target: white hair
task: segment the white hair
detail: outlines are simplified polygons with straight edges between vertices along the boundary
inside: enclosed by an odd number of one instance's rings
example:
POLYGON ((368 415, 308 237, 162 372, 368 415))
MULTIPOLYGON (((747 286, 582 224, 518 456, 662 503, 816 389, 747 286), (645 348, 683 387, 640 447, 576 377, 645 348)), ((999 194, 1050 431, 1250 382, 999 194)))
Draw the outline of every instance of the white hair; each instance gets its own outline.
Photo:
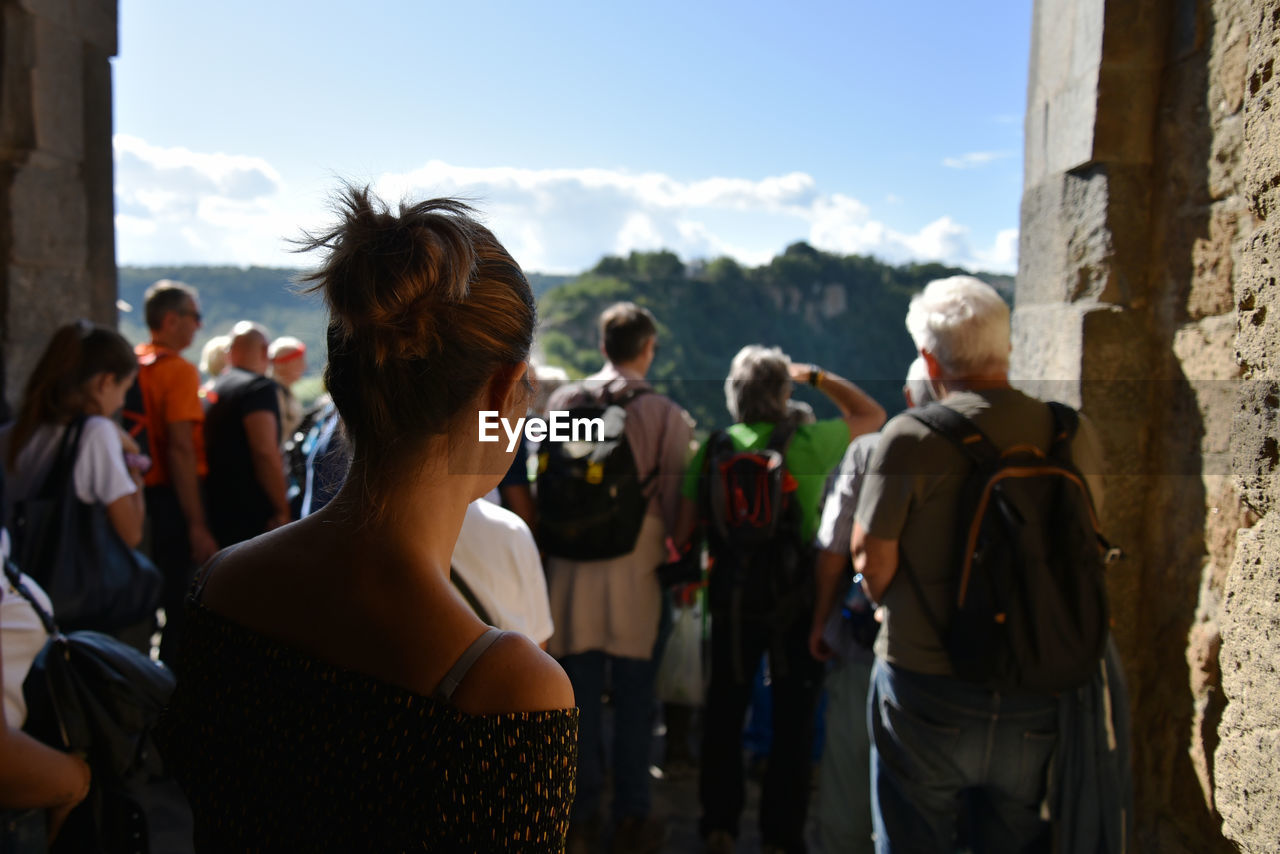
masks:
POLYGON ((908 370, 903 390, 910 397, 911 405, 917 407, 922 407, 937 399, 928 372, 927 365, 923 357, 917 357, 911 364, 908 370))
POLYGON ((1010 345, 1010 311, 1008 305, 991 286, 972 276, 957 276, 931 281, 923 291, 911 300, 905 323, 917 348, 930 353, 948 373, 956 377, 971 376, 994 370, 1007 370, 1010 345))
POLYGON ((747 423, 761 421, 778 423, 789 416, 788 402, 792 388, 789 357, 778 347, 768 348, 761 345, 746 345, 735 355, 724 385, 727 409, 736 422, 747 423))
POLYGON ((231 339, 229 335, 218 335, 209 339, 203 346, 199 367, 204 374, 211 377, 217 377, 225 370, 231 339))

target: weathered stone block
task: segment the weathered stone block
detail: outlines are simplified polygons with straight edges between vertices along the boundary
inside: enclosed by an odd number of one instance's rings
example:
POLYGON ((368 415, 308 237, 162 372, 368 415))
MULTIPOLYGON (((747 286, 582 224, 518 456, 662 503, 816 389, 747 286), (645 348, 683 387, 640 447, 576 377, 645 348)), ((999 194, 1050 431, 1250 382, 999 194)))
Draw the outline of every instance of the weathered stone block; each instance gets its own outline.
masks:
POLYGON ((89 309, 84 270, 64 268, 39 268, 10 264, 7 271, 8 301, 5 332, 7 347, 5 356, 6 388, 10 390, 11 400, 15 400, 56 328, 74 318, 87 315, 89 309))
POLYGON ((36 65, 31 74, 33 102, 37 147, 46 152, 75 161, 82 160, 84 151, 84 136, 83 119, 84 107, 82 58, 84 44, 74 32, 39 20, 36 25, 36 65))
POLYGON ((1242 5, 1238 0, 1215 0, 1213 5, 1214 31, 1214 49, 1210 56, 1211 85, 1208 101, 1216 114, 1236 114, 1242 107, 1248 75, 1249 34, 1243 20, 1242 5))
POLYGON ((1074 406, 1080 405, 1079 368, 1082 358, 1082 341, 1081 330, 1083 310, 1075 305, 1043 303, 1016 306, 1012 318, 1012 350, 1010 362, 1010 377, 1014 385, 1032 395, 1042 399, 1057 399, 1074 406))
POLYGON ((30 74, 34 59, 34 20, 29 14, 14 6, 5 4, 0 10, 0 104, 0 157, 12 158, 35 145, 35 124, 32 103, 30 74))
POLYGON ((1016 301, 1017 306, 1096 299, 1109 289, 1109 278, 1113 270, 1110 262, 1113 251, 1107 220, 1110 195, 1107 174, 1099 168, 1076 174, 1057 175, 1024 192, 1022 207, 1016 301))
POLYGON ((1025 128, 1024 187, 1031 188, 1058 172, 1080 166, 1092 158, 1093 127, 1096 116, 1098 68, 1100 64, 1104 0, 1043 0, 1034 6, 1030 72, 1025 128))
POLYGON ((1240 383, 1239 408, 1233 420, 1231 445, 1234 471, 1242 497, 1258 514, 1265 514, 1274 508, 1279 498, 1276 487, 1280 477, 1280 404, 1280 381, 1249 377, 1240 383))
POLYGON ((1233 313, 1235 306, 1234 279, 1242 215, 1247 226, 1252 222, 1238 196, 1213 206, 1210 211, 1207 236, 1193 238, 1191 246, 1191 273, 1190 290, 1187 302, 1187 316, 1192 319, 1233 313))
POLYGON ((116 0, 74 0, 78 32, 83 40, 105 52, 109 57, 118 53, 118 17, 116 0))
POLYGON ((1214 122, 1211 155, 1208 166, 1208 193, 1213 200, 1221 200, 1237 193, 1242 172, 1243 136, 1243 115, 1237 112, 1220 118, 1214 122))
POLYGON ((1280 707, 1275 700, 1280 692, 1280 606, 1276 592, 1280 587, 1280 517, 1265 517, 1256 527, 1240 533, 1234 563, 1227 581, 1220 656, 1223 689, 1228 702, 1218 731, 1221 739, 1215 758, 1217 785, 1215 803, 1223 818, 1223 832, 1246 852, 1269 852, 1280 850, 1280 707))
POLYGON ((78 25, 74 5, 74 0, 19 0, 19 5, 42 21, 62 28, 68 31, 77 31, 78 25))
POLYGON ((86 257, 87 202, 78 167, 68 165, 52 169, 30 165, 17 170, 10 191, 11 226, 12 230, 11 261, 18 265, 44 266, 68 269, 83 269, 86 257))
POLYGON ((1203 432, 1200 444, 1203 474, 1229 475, 1231 462, 1231 428, 1239 387, 1240 369, 1233 356, 1233 344, 1236 332, 1234 316, 1229 314, 1209 318, 1181 327, 1175 335, 1173 347, 1174 355, 1185 373, 1197 409, 1193 415, 1203 432))

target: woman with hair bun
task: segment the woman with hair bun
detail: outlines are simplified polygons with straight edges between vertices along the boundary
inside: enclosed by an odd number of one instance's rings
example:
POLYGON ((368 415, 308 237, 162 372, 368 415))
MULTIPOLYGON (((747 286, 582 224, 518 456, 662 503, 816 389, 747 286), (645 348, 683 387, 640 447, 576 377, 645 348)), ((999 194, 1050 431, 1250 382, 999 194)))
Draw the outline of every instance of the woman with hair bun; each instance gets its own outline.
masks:
POLYGON ((512 420, 525 413, 532 391, 526 376, 535 318, 534 301, 523 272, 492 234, 459 201, 437 199, 390 210, 366 189, 347 188, 340 198, 338 225, 303 245, 327 253, 322 266, 306 278, 329 305, 327 385, 354 447, 349 479, 331 503, 315 514, 224 552, 205 568, 189 603, 190 635, 178 670, 182 674, 160 733, 166 757, 183 783, 195 813, 197 850, 562 851, 573 794, 577 717, 571 686, 559 666, 525 637, 485 627, 449 582, 451 556, 468 504, 496 486, 511 461, 504 442, 480 442, 479 412, 492 411, 512 420))

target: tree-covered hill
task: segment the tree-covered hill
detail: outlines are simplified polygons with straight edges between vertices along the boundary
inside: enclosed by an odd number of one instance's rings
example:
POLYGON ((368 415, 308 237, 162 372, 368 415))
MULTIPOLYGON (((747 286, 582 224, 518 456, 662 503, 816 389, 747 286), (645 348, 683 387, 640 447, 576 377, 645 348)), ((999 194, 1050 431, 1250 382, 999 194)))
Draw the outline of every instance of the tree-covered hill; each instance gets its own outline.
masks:
MULTIPOLYGON (((796 242, 764 267, 746 268, 728 258, 686 264, 670 251, 633 253, 626 258, 604 257, 593 269, 577 277, 529 274, 541 313, 536 352, 543 361, 566 368, 575 377, 593 372, 601 366, 596 319, 603 308, 617 300, 632 300, 651 309, 660 323, 659 353, 649 376, 659 388, 683 404, 706 430, 729 422, 723 401, 723 381, 733 355, 746 343, 778 346, 798 361, 814 362, 860 383, 892 412, 900 408, 900 382, 914 353, 903 324, 909 298, 931 279, 964 272, 938 264, 891 266, 864 256, 839 256, 796 242)), ((194 361, 207 338, 228 332, 235 322, 246 319, 265 324, 273 336, 291 334, 306 342, 313 376, 323 366, 325 314, 319 297, 301 295, 295 285, 297 269, 253 267, 126 267, 119 268, 119 296, 133 308, 120 314, 121 332, 134 342, 147 338, 142 310, 144 292, 156 279, 167 278, 184 281, 199 289, 205 324, 188 356, 194 361)), ((813 390, 802 387, 797 396, 813 404, 821 416, 834 415, 835 409, 813 390)), ((982 275, 1011 299, 1012 277, 982 275)))
MULTIPOLYGON (((195 362, 207 338, 226 333, 240 320, 251 320, 264 324, 273 336, 292 335, 304 341, 308 348, 310 373, 317 376, 324 362, 325 346, 325 312, 319 295, 301 295, 295 283, 301 271, 293 268, 209 266, 137 267, 124 265, 118 269, 119 295, 132 309, 120 313, 120 330, 130 341, 137 342, 147 338, 143 308, 145 290, 158 279, 175 279, 194 286, 200 293, 203 326, 187 356, 195 362)), ((569 280, 573 277, 531 273, 528 277, 536 296, 569 280)))
MULTIPOLYGON (((816 363, 859 383, 891 412, 901 409, 900 387, 914 350, 903 323, 909 299, 932 279, 965 272, 938 264, 891 266, 867 257, 833 255, 798 242, 764 266, 748 269, 727 258, 685 265, 671 252, 633 253, 627 258, 607 257, 576 280, 548 293, 541 301, 540 348, 547 363, 563 365, 575 376, 595 371, 601 362, 595 321, 601 309, 615 301, 628 298, 652 310, 660 323, 660 350, 649 375, 657 386, 683 404, 705 429, 723 426, 730 420, 724 404, 723 382, 733 355, 746 343, 780 347, 795 360, 816 363)), ((802 387, 796 396, 813 404, 821 417, 835 415, 835 408, 815 391, 802 387)), ((1012 277, 983 275, 1011 299, 1012 277)))

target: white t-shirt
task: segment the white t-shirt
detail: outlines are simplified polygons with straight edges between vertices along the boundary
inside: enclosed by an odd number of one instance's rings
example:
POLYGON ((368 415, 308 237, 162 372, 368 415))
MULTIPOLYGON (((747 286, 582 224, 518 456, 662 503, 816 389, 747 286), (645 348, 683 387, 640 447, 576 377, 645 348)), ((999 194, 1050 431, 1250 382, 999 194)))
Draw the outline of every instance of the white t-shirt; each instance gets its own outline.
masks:
MULTIPOLYGON (((46 643, 48 635, 33 607, 24 597, 9 585, 6 578, 0 577, 0 650, 3 654, 3 708, 5 720, 10 727, 20 728, 26 720, 27 708, 23 692, 23 683, 34 659, 46 643)), ((27 576, 21 575, 24 585, 48 612, 52 614, 52 606, 45 592, 27 576)))
MULTIPOLYGON (((137 488, 124 463, 123 448, 116 423, 102 416, 89 416, 85 423, 73 474, 76 495, 82 502, 109 505, 121 497, 135 493, 137 488)), ((7 485, 8 503, 28 498, 40 488, 51 467, 66 428, 62 425, 43 424, 38 427, 19 454, 7 485)))
POLYGON ((472 591, 497 628, 519 632, 539 644, 549 640, 554 630, 543 569, 535 541, 526 523, 517 515, 484 499, 478 499, 469 505, 452 557, 452 567, 472 591))

